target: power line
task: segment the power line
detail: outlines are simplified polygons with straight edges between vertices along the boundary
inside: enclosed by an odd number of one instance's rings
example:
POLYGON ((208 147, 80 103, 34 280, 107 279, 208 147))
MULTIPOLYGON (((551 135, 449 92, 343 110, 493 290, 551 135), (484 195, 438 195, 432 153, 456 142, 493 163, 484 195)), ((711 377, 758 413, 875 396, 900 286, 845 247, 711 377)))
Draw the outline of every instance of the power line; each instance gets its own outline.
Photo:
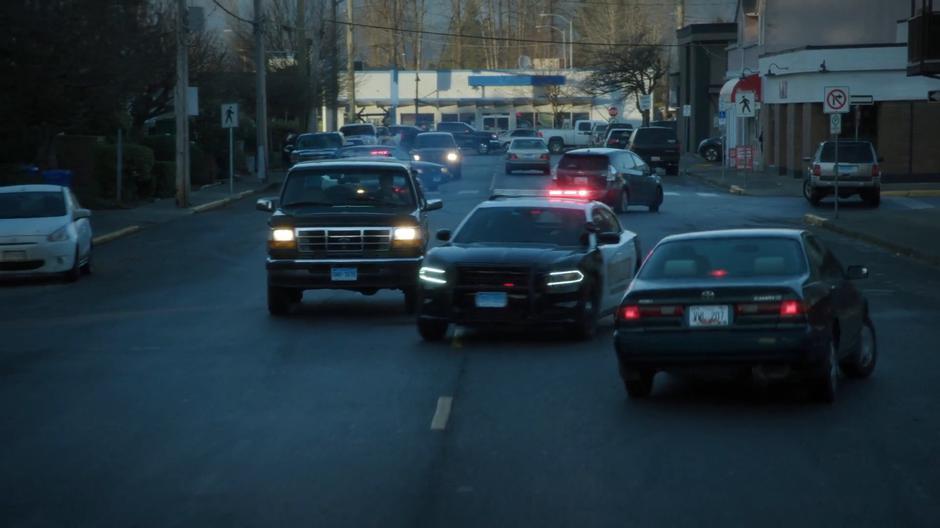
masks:
POLYGON ((244 23, 251 24, 253 25, 255 22, 252 20, 244 18, 237 14, 233 12, 220 3, 219 0, 213 0, 213 2, 217 7, 230 16, 244 23))

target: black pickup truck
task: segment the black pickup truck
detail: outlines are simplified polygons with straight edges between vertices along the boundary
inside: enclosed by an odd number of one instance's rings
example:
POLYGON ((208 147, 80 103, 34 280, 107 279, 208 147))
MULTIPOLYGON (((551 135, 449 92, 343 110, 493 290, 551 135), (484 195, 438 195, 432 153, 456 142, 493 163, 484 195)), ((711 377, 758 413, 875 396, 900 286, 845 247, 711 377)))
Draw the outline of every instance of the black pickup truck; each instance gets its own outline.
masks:
POLYGON ((462 122, 441 122, 437 124, 437 132, 448 132, 453 135, 458 145, 462 148, 475 150, 481 154, 486 154, 492 150, 496 150, 500 148, 498 135, 494 133, 479 131, 467 124, 462 122))
POLYGON ((418 270, 424 257, 428 240, 427 212, 442 208, 442 200, 426 200, 410 168, 402 163, 385 161, 333 160, 297 164, 290 169, 278 197, 258 199, 257 209, 273 213, 269 220, 267 271, 267 299, 269 312, 276 316, 288 314, 293 303, 300 303, 304 290, 325 289, 349 290, 371 295, 381 289, 394 289, 404 291, 406 310, 414 311, 418 270))

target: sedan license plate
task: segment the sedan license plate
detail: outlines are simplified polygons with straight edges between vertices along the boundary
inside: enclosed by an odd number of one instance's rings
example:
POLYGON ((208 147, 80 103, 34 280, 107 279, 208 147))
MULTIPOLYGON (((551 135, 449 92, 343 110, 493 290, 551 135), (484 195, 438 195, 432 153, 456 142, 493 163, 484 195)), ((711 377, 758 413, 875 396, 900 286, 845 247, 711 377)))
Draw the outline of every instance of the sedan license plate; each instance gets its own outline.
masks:
POLYGON ((342 281, 349 282, 357 280, 357 268, 337 268, 333 267, 335 268, 331 268, 331 280, 336 282, 342 281))
POLYGON ((508 304, 508 295, 504 292, 477 292, 475 298, 475 305, 479 308, 505 308, 508 304))
POLYGON ((659 156, 651 156, 651 161, 661 161, 661 157, 659 156))
POLYGON ((3 251, 2 254, 2 260, 9 262, 21 262, 26 260, 26 251, 3 251))
POLYGON ((689 307, 689 326, 698 328, 717 327, 728 326, 730 323, 730 307, 727 305, 704 305, 700 306, 693 306, 689 307))

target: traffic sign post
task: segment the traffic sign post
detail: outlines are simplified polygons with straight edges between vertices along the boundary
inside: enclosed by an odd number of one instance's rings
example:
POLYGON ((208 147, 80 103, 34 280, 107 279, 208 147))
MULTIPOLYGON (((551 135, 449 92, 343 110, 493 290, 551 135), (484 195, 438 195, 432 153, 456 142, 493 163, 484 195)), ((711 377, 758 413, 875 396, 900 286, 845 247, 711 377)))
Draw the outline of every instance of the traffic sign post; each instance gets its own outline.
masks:
POLYGON ((619 111, 618 107, 614 106, 610 106, 607 110, 610 117, 612 118, 616 117, 619 113, 619 111))
POLYGON ((692 108, 691 105, 683 105, 682 109, 682 113, 683 117, 691 117, 692 112, 692 108))
POLYGON ((652 94, 642 94, 639 99, 640 105, 640 111, 647 111, 651 109, 652 105, 652 94))
POLYGON ((737 117, 748 118, 753 118, 756 114, 756 109, 755 92, 751 91, 738 91, 736 97, 736 113, 737 117))
POLYGON ((851 97, 849 88, 844 86, 825 87, 823 100, 824 110, 825 114, 832 114, 830 124, 830 131, 834 145, 834 208, 835 218, 839 219, 839 154, 839 134, 841 134, 841 114, 850 112, 851 97), (834 120, 838 115, 838 122, 834 120))
POLYGON ((238 103, 221 104, 221 112, 222 128, 228 129, 229 149, 229 182, 230 194, 234 194, 234 129, 238 127, 239 117, 238 103))
POLYGON ((830 117, 830 134, 837 135, 841 134, 842 128, 842 114, 832 114, 830 117))

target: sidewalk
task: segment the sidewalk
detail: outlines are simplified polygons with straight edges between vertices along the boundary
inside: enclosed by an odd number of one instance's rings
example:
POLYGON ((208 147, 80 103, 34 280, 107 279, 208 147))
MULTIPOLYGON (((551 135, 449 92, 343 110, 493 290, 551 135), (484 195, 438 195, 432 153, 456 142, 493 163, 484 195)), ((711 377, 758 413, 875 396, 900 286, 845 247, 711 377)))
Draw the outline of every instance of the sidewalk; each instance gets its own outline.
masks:
POLYGON ((100 245, 131 234, 151 226, 166 223, 182 217, 204 212, 219 208, 251 195, 259 194, 278 185, 284 174, 272 171, 267 184, 250 177, 236 178, 233 195, 229 193, 228 181, 191 191, 191 208, 178 208, 174 198, 161 199, 135 207, 123 209, 99 209, 93 210, 91 221, 95 235, 94 243, 100 245))
MULTIPOLYGON (((802 197, 803 179, 789 176, 780 176, 775 168, 749 171, 729 169, 722 170, 720 165, 707 162, 696 155, 684 155, 680 167, 687 175, 710 185, 734 194, 756 196, 775 196, 802 197)), ((940 196, 940 183, 893 183, 889 181, 882 184, 882 196, 921 197, 933 197, 940 196)))
POLYGON ((940 244, 936 241, 940 233, 940 208, 931 208, 918 210, 890 210, 878 209, 840 210, 840 218, 836 220, 832 211, 804 215, 804 222, 809 225, 816 226, 870 243, 898 254, 916 259, 940 267, 940 244))

